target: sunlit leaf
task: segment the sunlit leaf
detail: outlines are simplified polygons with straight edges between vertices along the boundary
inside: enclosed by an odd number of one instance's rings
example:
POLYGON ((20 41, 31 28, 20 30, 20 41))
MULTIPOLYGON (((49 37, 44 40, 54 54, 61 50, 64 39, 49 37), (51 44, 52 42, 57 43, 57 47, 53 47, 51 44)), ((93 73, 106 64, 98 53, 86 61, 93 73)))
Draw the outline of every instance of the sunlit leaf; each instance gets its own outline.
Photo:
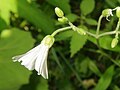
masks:
POLYGON ((10 22, 10 11, 15 12, 17 12, 17 8, 16 4, 17 6, 16 0, 0 0, 0 16, 9 26, 10 22))
POLYGON ((33 47, 34 41, 31 36, 29 32, 27 32, 20 30, 16 28, 12 28, 14 29, 7 30, 3 30, 4 33, 0 33, 3 34, 0 36, 2 36, 0 40, 0 90, 17 90, 21 87, 20 86, 26 83, 28 83, 30 72, 30 71, 25 68, 26 67, 20 65, 20 63, 17 63, 13 62, 11 58, 16 55, 25 53, 27 51, 31 48, 33 47))

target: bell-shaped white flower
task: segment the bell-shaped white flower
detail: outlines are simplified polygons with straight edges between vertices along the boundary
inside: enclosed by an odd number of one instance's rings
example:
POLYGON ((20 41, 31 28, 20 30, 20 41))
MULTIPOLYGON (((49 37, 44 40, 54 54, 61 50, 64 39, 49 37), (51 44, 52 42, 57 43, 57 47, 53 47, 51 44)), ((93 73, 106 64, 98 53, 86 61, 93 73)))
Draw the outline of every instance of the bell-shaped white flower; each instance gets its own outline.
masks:
POLYGON ((38 72, 38 75, 42 75, 45 79, 48 79, 48 74, 47 63, 47 59, 49 48, 53 45, 54 41, 54 37, 50 35, 48 35, 42 40, 41 44, 32 49, 26 53, 21 55, 15 56, 11 59, 15 59, 13 60, 16 61, 21 62, 21 65, 24 65, 27 69, 31 70, 35 70, 34 69, 38 72))

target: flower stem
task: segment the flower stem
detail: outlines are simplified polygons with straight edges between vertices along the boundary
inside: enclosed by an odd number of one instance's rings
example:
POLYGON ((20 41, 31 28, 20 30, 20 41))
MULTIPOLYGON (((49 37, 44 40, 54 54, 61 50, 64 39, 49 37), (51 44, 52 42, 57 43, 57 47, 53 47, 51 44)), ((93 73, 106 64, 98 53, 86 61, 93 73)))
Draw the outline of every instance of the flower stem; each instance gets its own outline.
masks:
POLYGON ((61 32, 71 29, 70 25, 69 27, 66 27, 58 29, 51 34, 52 37, 53 35, 53 37, 60 32, 61 32))
MULTIPOLYGON (((116 31, 109 31, 111 32, 106 32, 98 35, 98 38, 103 37, 101 36, 111 35, 116 33, 116 31)), ((119 31, 119 33, 120 33, 120 32, 119 31)))
POLYGON ((96 38, 96 35, 88 31, 85 31, 87 35, 88 33, 88 35, 93 37, 96 38))
POLYGON ((120 17, 115 30, 117 32, 119 30, 120 24, 120 17))
POLYGON ((103 18, 102 14, 99 18, 97 27, 96 34, 96 39, 98 37, 100 28, 102 18, 103 18))

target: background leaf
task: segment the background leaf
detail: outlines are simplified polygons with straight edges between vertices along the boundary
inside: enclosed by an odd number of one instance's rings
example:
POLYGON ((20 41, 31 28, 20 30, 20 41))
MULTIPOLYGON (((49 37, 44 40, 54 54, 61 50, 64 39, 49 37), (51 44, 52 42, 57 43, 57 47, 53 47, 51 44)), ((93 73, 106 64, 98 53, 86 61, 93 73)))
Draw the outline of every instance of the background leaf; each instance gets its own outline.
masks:
POLYGON ((110 84, 112 80, 112 77, 114 73, 114 66, 110 66, 101 77, 98 82, 98 83, 95 88, 94 90, 106 90, 110 84))
POLYGON ((81 5, 80 3, 80 7, 82 14, 86 15, 91 13, 94 9, 95 5, 95 0, 82 0, 81 5))
POLYGON ((50 34, 54 31, 55 27, 54 29, 54 24, 53 20, 49 17, 41 10, 37 8, 32 6, 25 0, 18 0, 17 5, 18 3, 18 11, 19 15, 30 22, 38 28, 42 29, 45 34, 50 34))
POLYGON ((86 18, 85 20, 87 24, 92 25, 97 25, 97 21, 94 19, 90 18, 86 18))
POLYGON ((96 64, 94 64, 96 63, 91 60, 89 60, 89 69, 93 72, 98 76, 101 76, 101 73, 98 68, 96 64))
MULTIPOLYGON (((22 84, 28 83, 30 72, 31 71, 29 71, 25 68, 23 67, 25 66, 21 66, 20 63, 14 63, 11 58, 16 55, 24 53, 29 49, 32 47, 33 47, 34 41, 31 36, 29 32, 25 32, 16 28, 12 28, 12 29, 7 31, 9 31, 9 34, 4 34, 0 40, 0 90, 18 90, 22 84), (8 35, 9 36, 4 36, 4 35, 8 35)), ((3 34, 2 32, 1 34, 3 34)))
POLYGON ((65 14, 67 14, 71 13, 70 5, 69 4, 69 0, 58 0, 60 1, 56 0, 54 0, 50 1, 52 0, 47 0, 47 2, 56 7, 56 6, 60 8, 64 11, 65 14))

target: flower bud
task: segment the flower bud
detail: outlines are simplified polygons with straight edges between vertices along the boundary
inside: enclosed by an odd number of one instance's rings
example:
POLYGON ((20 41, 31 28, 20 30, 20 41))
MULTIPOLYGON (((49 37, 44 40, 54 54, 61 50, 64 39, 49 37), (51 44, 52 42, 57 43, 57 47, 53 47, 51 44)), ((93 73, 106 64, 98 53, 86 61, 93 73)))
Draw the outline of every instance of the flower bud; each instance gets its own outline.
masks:
POLYGON ((80 35, 86 35, 86 33, 84 29, 82 28, 78 28, 77 31, 80 35))
POLYGON ((69 20, 65 17, 61 17, 63 18, 58 18, 58 21, 62 23, 65 23, 69 20))
POLYGON ((119 19, 120 17, 120 7, 117 7, 116 10, 116 15, 119 19))
POLYGON ((42 43, 49 46, 50 48, 52 46, 55 40, 53 36, 49 35, 48 35, 45 37, 44 38, 41 43, 42 43))
POLYGON ((112 9, 106 9, 102 11, 103 18, 104 17, 106 17, 113 16, 112 11, 112 9))
POLYGON ((118 38, 114 38, 112 41, 111 46, 113 49, 118 43, 118 38))
POLYGON ((56 15, 59 17, 63 17, 64 15, 63 11, 59 8, 57 7, 56 6, 55 11, 56 15))

